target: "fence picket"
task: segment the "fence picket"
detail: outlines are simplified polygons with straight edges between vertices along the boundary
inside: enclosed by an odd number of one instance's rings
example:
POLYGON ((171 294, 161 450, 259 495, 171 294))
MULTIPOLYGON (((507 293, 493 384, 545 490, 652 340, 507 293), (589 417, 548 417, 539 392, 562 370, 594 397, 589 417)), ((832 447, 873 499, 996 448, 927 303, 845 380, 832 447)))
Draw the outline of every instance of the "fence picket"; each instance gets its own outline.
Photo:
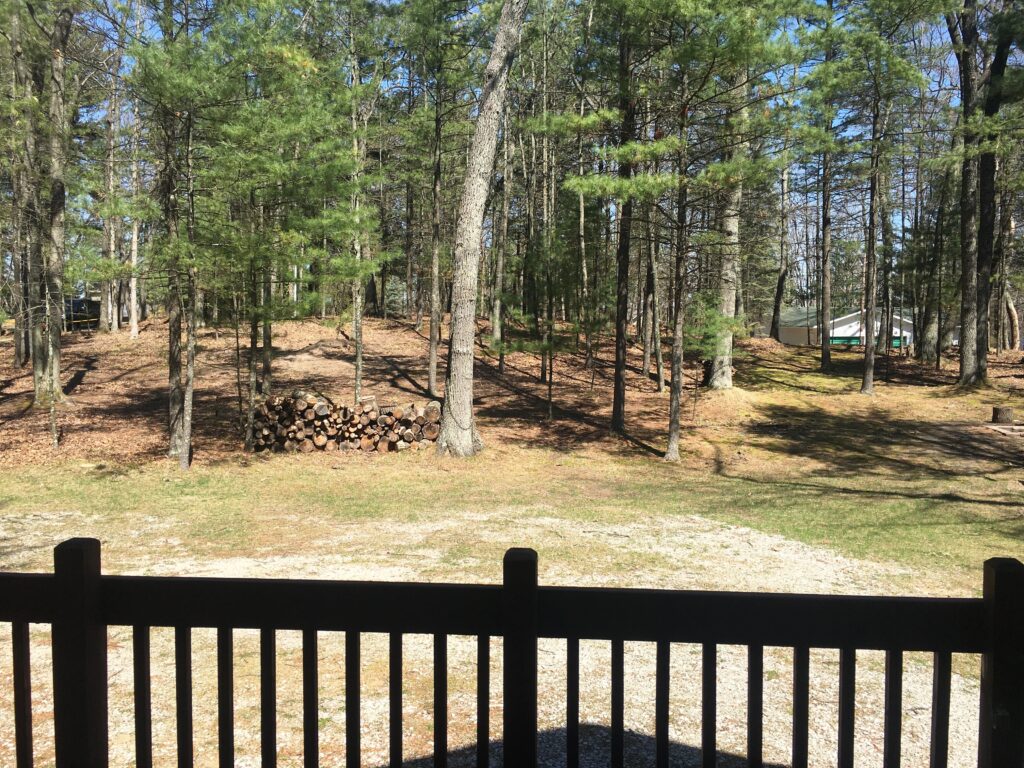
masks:
POLYGON ((748 730, 747 749, 747 762, 749 768, 762 768, 763 762, 763 647, 759 645, 749 645, 748 650, 748 693, 747 726, 748 730))
POLYGON ((713 643, 704 643, 702 647, 702 709, 701 736, 702 768, 716 768, 717 762, 716 728, 717 724, 717 645, 713 643))
POLYGON ((486 635, 479 635, 477 641, 477 768, 488 768, 489 764, 490 699, 490 637, 486 635))
POLYGON ((360 655, 360 632, 348 631, 345 636, 345 711, 346 733, 346 768, 359 768, 361 764, 361 746, 360 679, 361 664, 360 655))
POLYGON ((441 634, 435 634, 433 640, 433 712, 434 734, 434 768, 447 768, 447 745, 448 712, 447 705, 448 692, 447 665, 447 635, 441 634))
POLYGON ((218 737, 219 768, 232 768, 234 764, 234 677, 233 630, 229 627, 219 627, 217 631, 216 646, 217 657, 218 737))
POLYGON ((403 668, 403 641, 401 633, 394 632, 389 635, 389 740, 390 768, 402 768, 403 754, 403 741, 402 728, 403 718, 402 707, 403 697, 402 690, 403 668))
POLYGON ((567 672, 566 699, 566 742, 567 768, 579 768, 579 713, 580 691, 580 643, 579 638, 567 638, 567 652, 566 656, 567 672))
POLYGON ((191 628, 179 626, 174 629, 176 712, 177 744, 177 768, 192 768, 194 761, 192 677, 191 628))
POLYGON ((616 639, 611 641, 611 718, 611 731, 610 735, 611 745, 611 768, 623 768, 624 760, 624 644, 622 640, 616 639))
POLYGON ((277 739, 276 706, 277 697, 276 684, 276 637, 274 629, 260 629, 260 710, 261 732, 261 768, 276 768, 277 760, 277 739))
POLYGON ((670 643, 662 640, 657 642, 656 648, 655 699, 655 731, 656 753, 656 768, 669 768, 669 716, 670 694, 670 643))
POLYGON ((934 652, 933 660, 932 713, 930 747, 930 768, 948 768, 949 723, 951 684, 951 654, 947 651, 934 652))
POLYGON ((133 688, 135 731, 135 763, 138 768, 152 768, 152 710, 150 628, 146 626, 135 626, 132 633, 133 655, 133 688))
POLYGON ((15 621, 12 625, 12 652, 14 696, 14 720, 16 760, 16 768, 33 768, 33 744, 31 698, 31 671, 29 623, 22 621, 15 621))
POLYGON ((804 646, 794 647, 793 656, 793 721, 792 744, 792 762, 793 768, 807 768, 808 762, 809 691, 809 649, 804 646))
POLYGON ((318 637, 316 629, 305 629, 302 635, 302 670, 303 748, 304 764, 305 768, 319 768, 319 714, 318 637))
POLYGON ((899 768, 901 761, 902 732, 903 653, 898 650, 886 651, 885 664, 884 742, 883 761, 884 768, 899 768))
POLYGON ((856 649, 847 647, 840 649, 839 672, 839 703, 838 726, 838 768, 853 768, 854 762, 855 689, 856 683, 856 649))

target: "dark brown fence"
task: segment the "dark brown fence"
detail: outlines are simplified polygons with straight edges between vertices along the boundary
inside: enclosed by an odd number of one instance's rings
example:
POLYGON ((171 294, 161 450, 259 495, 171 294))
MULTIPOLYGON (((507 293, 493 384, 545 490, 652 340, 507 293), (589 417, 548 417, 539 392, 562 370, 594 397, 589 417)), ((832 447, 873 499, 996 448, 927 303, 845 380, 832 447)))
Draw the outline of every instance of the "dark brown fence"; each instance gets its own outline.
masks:
MULTIPOLYGON (((173 627, 178 766, 192 765, 191 629, 202 627, 217 629, 219 765, 234 765, 233 628, 260 630, 262 765, 276 766, 275 631, 302 630, 304 765, 318 766, 317 631, 345 632, 346 765, 358 766, 360 751, 360 634, 389 633, 390 765, 402 765, 402 634, 433 634, 435 670, 446 670, 448 635, 477 636, 477 761, 488 766, 490 637, 503 637, 503 765, 528 768, 537 762, 537 638, 567 640, 567 765, 579 765, 579 640, 603 640, 611 642, 611 765, 623 765, 625 641, 656 643, 655 739, 657 767, 669 765, 669 678, 671 643, 702 644, 702 761, 708 768, 716 763, 716 651, 718 643, 748 647, 748 765, 762 766, 763 649, 767 646, 793 647, 793 766, 807 766, 810 648, 840 649, 838 766, 853 767, 855 653, 859 648, 885 651, 884 766, 900 766, 903 652, 921 651, 934 653, 930 768, 944 768, 947 764, 952 653, 982 653, 978 768, 1024 767, 1024 564, 1007 558, 985 562, 983 599, 944 599, 537 587, 537 553, 522 548, 506 552, 502 586, 356 582, 102 576, 99 541, 74 538, 55 547, 55 574, 0 574, 0 622, 12 623, 16 768, 33 766, 29 623, 52 625, 56 765, 60 768, 107 766, 107 626, 133 627, 136 766, 152 765, 152 721, 150 675, 150 627, 173 627)), ((447 765, 447 675, 434 674, 435 766, 447 765)))

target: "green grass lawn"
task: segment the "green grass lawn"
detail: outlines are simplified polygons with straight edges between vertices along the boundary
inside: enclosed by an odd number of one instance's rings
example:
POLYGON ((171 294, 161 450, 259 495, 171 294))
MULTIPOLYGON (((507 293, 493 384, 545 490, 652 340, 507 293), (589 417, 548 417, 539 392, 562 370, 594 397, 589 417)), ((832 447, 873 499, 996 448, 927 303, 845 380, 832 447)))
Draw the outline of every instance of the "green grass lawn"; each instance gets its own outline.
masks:
MULTIPOLYGON (((495 447, 470 461, 440 461, 424 453, 378 460, 332 461, 319 457, 276 457, 197 467, 184 475, 168 464, 137 468, 79 463, 47 468, 25 467, 7 475, 0 486, 0 512, 8 522, 31 519, 37 535, 48 529, 94 535, 106 541, 106 561, 131 570, 133 553, 156 536, 181 541, 195 558, 220 557, 251 551, 281 555, 316 550, 319 530, 356 531, 362 523, 413 523, 492 514, 507 515, 510 525, 537 517, 628 526, 631 521, 694 515, 746 526, 864 559, 913 565, 950 590, 968 593, 980 587, 980 563, 995 555, 1024 556, 1024 512, 1019 471, 937 477, 928 472, 772 475, 770 462, 756 471, 726 470, 716 472, 668 464, 643 456, 610 455, 594 450, 568 456, 546 449, 495 447)), ((501 550, 480 546, 469 523, 462 535, 444 539, 441 563, 477 558, 485 575, 494 576, 501 550)), ((38 566, 42 555, 10 538, 5 543, 7 567, 38 566)), ((571 560, 575 551, 565 541, 530 541, 547 558, 571 560)), ((619 562, 613 552, 606 552, 607 565, 624 573, 637 566, 635 553, 619 562)), ((663 553, 651 557, 662 568, 663 553)))

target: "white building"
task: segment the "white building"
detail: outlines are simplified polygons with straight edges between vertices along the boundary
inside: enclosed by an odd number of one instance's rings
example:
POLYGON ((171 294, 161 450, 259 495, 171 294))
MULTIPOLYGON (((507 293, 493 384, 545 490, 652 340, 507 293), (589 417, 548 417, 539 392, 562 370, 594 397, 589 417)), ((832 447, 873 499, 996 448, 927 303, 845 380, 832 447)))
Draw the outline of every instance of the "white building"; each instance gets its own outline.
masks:
MULTIPOLYGON (((818 346, 820 341, 816 307, 793 307, 784 309, 781 314, 779 340, 786 345, 805 345, 818 346)), ((865 343, 864 318, 860 310, 834 316, 829 325, 829 337, 832 344, 845 345, 861 345, 865 343)), ((894 312, 893 335, 892 347, 903 347, 913 344, 913 325, 910 318, 894 312)), ((880 333, 881 311, 876 312, 874 331, 876 336, 880 333)))

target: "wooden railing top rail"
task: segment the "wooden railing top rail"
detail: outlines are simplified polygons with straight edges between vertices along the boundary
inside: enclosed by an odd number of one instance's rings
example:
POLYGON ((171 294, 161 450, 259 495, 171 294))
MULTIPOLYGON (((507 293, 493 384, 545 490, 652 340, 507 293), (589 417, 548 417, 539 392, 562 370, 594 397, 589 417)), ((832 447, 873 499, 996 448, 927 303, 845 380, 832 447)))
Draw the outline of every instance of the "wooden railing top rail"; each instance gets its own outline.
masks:
POLYGON ((795 647, 920 650, 982 653, 987 648, 983 599, 852 596, 772 593, 542 587, 538 589, 539 636, 546 637, 571 637, 616 640, 733 644, 795 647))
MULTIPOLYGON (((893 597, 600 588, 539 587, 536 594, 539 637, 785 646, 980 653, 986 650, 985 611, 982 599, 893 597)), ((502 636, 502 586, 491 585, 266 579, 101 576, 99 594, 103 623, 117 625, 259 628, 502 636)), ((0 573, 0 621, 51 622, 56 612, 56 588, 53 574, 0 573)))
POLYGON ((101 578, 101 612, 107 624, 131 625, 295 629, 313 628, 328 631, 395 632, 432 634, 501 635, 501 586, 433 583, 404 583, 261 579, 181 578, 109 576, 101 578))
POLYGON ((56 577, 51 574, 23 573, 0 573, 0 621, 5 622, 18 621, 36 623, 52 623, 57 610, 57 592, 56 577))

